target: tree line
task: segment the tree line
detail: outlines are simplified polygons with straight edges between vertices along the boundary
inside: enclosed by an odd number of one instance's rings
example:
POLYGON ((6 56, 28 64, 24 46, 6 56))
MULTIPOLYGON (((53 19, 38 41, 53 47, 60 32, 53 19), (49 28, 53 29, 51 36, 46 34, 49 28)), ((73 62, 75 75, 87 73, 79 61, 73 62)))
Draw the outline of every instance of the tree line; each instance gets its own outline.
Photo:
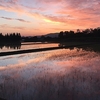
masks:
POLYGON ((8 34, 8 33, 4 35, 1 33, 0 34, 0 42, 20 42, 21 41, 21 37, 20 33, 12 33, 8 34))
POLYGON ((90 41, 95 42, 96 41, 100 41, 100 27, 96 28, 92 29, 93 28, 82 30, 82 31, 78 29, 77 30, 76 32, 72 31, 63 31, 65 32, 62 31, 59 33, 58 38, 59 41, 78 41, 85 42, 86 40, 86 42, 90 41))
POLYGON ((1 33, 0 34, 0 43, 3 42, 17 42, 21 41, 26 42, 68 42, 66 41, 71 42, 75 42, 73 41, 80 42, 90 42, 88 41, 93 42, 97 42, 99 41, 100 43, 100 27, 96 28, 92 29, 93 28, 83 30, 77 29, 76 33, 75 31, 70 31, 72 30, 68 31, 62 31, 58 33, 58 37, 52 37, 43 35, 41 36, 37 36, 25 37, 21 37, 20 33, 12 33, 8 34, 8 33, 4 35, 1 33))
POLYGON ((43 35, 39 37, 38 36, 28 37, 23 37, 22 39, 27 42, 100 42, 100 27, 96 28, 93 29, 93 28, 83 30, 77 29, 77 31, 71 31, 73 30, 67 31, 62 31, 57 33, 58 35, 58 37, 52 37, 43 35))

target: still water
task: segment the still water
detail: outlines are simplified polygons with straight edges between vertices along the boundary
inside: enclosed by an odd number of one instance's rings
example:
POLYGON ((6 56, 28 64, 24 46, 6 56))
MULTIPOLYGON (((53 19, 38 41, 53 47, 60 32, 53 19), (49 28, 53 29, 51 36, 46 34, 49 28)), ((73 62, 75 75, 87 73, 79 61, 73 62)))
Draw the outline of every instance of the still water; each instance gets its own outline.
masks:
POLYGON ((3 57, 0 57, 0 97, 5 98, 8 100, 100 100, 100 54, 97 50, 98 45, 96 48, 86 47, 77 47, 62 49, 57 50, 34 53, 16 55, 3 57))
POLYGON ((31 49, 43 48, 52 47, 57 47, 58 45, 58 43, 46 43, 36 42, 38 43, 34 42, 26 42, 24 43, 12 44, 0 45, 0 52, 14 51, 22 50, 31 49))

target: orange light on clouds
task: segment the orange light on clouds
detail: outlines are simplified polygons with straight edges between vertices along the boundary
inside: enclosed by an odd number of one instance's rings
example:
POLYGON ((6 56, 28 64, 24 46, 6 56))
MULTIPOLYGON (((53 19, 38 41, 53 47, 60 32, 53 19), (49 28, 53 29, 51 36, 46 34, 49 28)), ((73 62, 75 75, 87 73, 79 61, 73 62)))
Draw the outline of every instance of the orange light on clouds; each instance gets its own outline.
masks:
POLYGON ((59 22, 53 21, 49 19, 43 19, 44 21, 49 23, 56 24, 60 24, 62 22, 59 22))
POLYGON ((8 1, 2 0, 0 2, 0 29, 3 34, 8 33, 15 32, 19 32, 23 35, 21 36, 36 35, 40 35, 49 33, 53 32, 53 33, 55 32, 79 29, 83 29, 90 28, 99 27, 100 23, 99 16, 100 18, 99 10, 100 12, 100 8, 99 4, 100 4, 99 0, 93 0, 89 1, 85 0, 48 0, 50 1, 46 0, 25 0, 24 2, 21 0, 12 0, 8 1), (4 30, 4 27, 2 27, 6 25, 6 30, 4 30), (29 3, 26 2, 28 1, 29 3))

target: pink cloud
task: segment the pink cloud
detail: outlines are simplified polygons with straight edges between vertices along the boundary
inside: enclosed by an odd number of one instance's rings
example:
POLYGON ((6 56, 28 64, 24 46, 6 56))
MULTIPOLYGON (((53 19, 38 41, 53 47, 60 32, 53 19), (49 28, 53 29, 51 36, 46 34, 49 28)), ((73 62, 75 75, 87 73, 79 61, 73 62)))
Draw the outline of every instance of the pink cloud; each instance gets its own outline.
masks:
POLYGON ((31 23, 29 22, 31 21, 27 21, 23 19, 19 19, 15 18, 17 19, 13 18, 5 17, 0 17, 1 18, 8 20, 17 20, 21 22, 31 23))
POLYGON ((1 26, 0 24, 0 28, 10 29, 14 29, 23 30, 24 29, 25 30, 27 28, 23 27, 13 26, 6 24, 2 24, 1 26))
POLYGON ((64 0, 40 0, 42 1, 38 0, 36 1, 42 3, 46 4, 44 3, 49 4, 53 4, 60 3, 64 0))
MULTIPOLYGON (((46 24, 45 20, 43 19, 49 20, 51 20, 46 23, 48 23, 48 29, 50 28, 54 29, 49 25, 50 21, 52 22, 56 22, 61 24, 62 26, 58 25, 60 26, 60 29, 70 28, 70 29, 74 27, 75 28, 83 28, 98 27, 100 24, 99 18, 100 16, 100 1, 98 0, 90 0, 92 1, 86 0, 27 0, 10 0, 4 1, 6 0, 1 0, 0 5, 0 10, 4 10, 10 12, 14 12, 18 14, 22 14, 33 18, 39 21, 37 23, 42 21, 45 24, 46 24), (26 3, 26 1, 28 2, 30 3, 26 3)), ((17 20, 23 22, 28 22, 28 21, 23 19, 17 18, 13 20, 17 20)), ((12 18, 7 17, 4 19, 11 20, 12 20, 12 18)), ((43 27, 42 25, 42 29, 46 27, 47 27, 47 25, 44 25, 43 27)), ((53 28, 56 29, 57 29, 58 26, 57 26, 53 28)))

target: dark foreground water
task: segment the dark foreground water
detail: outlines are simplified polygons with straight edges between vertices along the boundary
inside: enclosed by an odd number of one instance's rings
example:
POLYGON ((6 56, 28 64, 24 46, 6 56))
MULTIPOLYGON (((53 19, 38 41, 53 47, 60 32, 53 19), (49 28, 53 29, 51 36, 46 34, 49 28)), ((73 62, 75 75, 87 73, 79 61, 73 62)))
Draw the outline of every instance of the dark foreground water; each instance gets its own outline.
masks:
POLYGON ((100 54, 98 48, 96 48, 100 45, 97 45, 95 49, 94 49, 90 47, 85 47, 75 48, 77 47, 66 49, 62 49, 50 51, 35 53, 24 54, 18 55, 8 56, 4 57, 0 57, 0 97, 5 98, 8 100, 100 100, 100 54))

